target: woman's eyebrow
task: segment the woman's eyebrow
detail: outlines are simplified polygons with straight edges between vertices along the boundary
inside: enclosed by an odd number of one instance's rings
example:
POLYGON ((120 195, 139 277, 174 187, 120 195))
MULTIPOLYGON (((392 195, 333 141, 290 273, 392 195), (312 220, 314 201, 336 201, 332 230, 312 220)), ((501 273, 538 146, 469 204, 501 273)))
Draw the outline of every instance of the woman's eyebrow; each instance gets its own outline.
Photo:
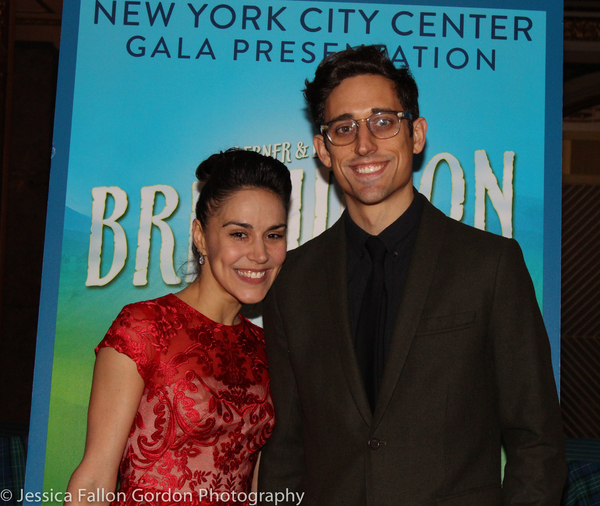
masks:
POLYGON ((226 223, 223 226, 223 228, 230 225, 237 226, 248 229, 253 229, 253 227, 252 225, 248 223, 244 223, 240 222, 231 221, 226 223))
MULTIPOLYGON (((252 225, 248 223, 244 223, 240 222, 231 221, 224 224, 223 228, 230 225, 237 226, 247 229, 251 229, 255 228, 252 225)), ((285 223, 280 223, 282 224, 277 224, 270 227, 266 230, 273 230, 281 228, 287 228, 287 224, 285 223)))

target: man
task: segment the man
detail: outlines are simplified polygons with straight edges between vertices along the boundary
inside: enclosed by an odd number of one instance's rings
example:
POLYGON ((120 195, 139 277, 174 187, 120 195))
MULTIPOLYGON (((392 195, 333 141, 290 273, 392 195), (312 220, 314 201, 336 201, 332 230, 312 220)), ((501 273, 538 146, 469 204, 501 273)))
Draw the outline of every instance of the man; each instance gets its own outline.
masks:
POLYGON ((291 253, 265 302, 264 317, 271 382, 277 418, 275 431, 262 452, 258 489, 265 492, 304 492, 303 505, 446 505, 558 505, 566 473, 561 420, 551 365, 549 345, 529 275, 517 242, 471 228, 446 217, 413 189, 412 158, 424 148, 428 123, 419 115, 417 86, 407 69, 396 69, 383 51, 371 45, 343 51, 324 59, 304 91, 320 133, 313 138, 320 161, 332 170, 345 195, 347 210, 332 228, 291 253), (505 449, 507 461, 501 484, 501 444, 505 449))

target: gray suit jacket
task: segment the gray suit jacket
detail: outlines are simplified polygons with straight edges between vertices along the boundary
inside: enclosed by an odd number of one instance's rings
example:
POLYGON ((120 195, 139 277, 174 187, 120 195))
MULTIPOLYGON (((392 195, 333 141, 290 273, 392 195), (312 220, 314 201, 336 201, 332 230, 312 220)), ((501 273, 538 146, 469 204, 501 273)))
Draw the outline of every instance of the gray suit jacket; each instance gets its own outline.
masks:
POLYGON ((426 201, 388 356, 376 410, 371 413, 356 360, 349 323, 346 242, 343 220, 290 254, 264 305, 264 318, 271 383, 277 420, 273 435, 262 451, 258 490, 265 492, 305 491, 302 505, 404 505, 558 505, 566 474, 562 425, 551 364, 549 344, 530 278, 517 242, 466 226, 448 218, 426 201), (504 481, 501 485, 501 443, 505 448, 507 459, 504 481))

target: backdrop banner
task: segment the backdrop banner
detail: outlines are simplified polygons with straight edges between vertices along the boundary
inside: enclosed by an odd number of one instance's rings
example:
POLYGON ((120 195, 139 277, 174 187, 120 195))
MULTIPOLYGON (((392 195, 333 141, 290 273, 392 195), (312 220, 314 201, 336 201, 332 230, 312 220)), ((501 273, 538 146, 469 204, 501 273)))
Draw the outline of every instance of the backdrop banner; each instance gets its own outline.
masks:
POLYGON ((562 2, 534 0, 414 2, 408 5, 381 2, 265 0, 242 2, 65 0, 49 207, 25 501, 63 502, 68 478, 82 457, 95 348, 123 305, 181 290, 192 278, 188 268, 194 202, 199 191, 193 174, 199 162, 214 152, 236 146, 276 157, 289 167, 293 181, 293 199, 289 220, 289 250, 309 240, 336 222, 343 210, 340 192, 329 172, 320 166, 312 146, 313 133, 301 91, 323 56, 359 43, 385 45, 396 64, 409 66, 419 84, 421 113, 429 123, 426 148, 415 167, 415 187, 449 216, 473 226, 519 240, 550 332, 556 375, 559 347, 562 2))

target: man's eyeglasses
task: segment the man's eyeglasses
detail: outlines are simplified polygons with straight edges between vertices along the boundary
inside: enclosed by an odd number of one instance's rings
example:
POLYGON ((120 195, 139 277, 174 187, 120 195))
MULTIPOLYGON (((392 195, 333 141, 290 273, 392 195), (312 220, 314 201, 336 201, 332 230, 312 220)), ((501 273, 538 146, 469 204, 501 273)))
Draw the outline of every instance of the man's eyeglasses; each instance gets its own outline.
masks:
POLYGON ((333 145, 340 146, 348 145, 354 142, 357 137, 360 122, 366 122, 367 127, 373 136, 379 139, 387 139, 395 136, 399 131, 402 118, 411 120, 413 116, 409 113, 404 111, 390 111, 388 112, 379 112, 367 118, 357 120, 351 119, 340 119, 329 122, 321 126, 321 134, 326 136, 333 145))

